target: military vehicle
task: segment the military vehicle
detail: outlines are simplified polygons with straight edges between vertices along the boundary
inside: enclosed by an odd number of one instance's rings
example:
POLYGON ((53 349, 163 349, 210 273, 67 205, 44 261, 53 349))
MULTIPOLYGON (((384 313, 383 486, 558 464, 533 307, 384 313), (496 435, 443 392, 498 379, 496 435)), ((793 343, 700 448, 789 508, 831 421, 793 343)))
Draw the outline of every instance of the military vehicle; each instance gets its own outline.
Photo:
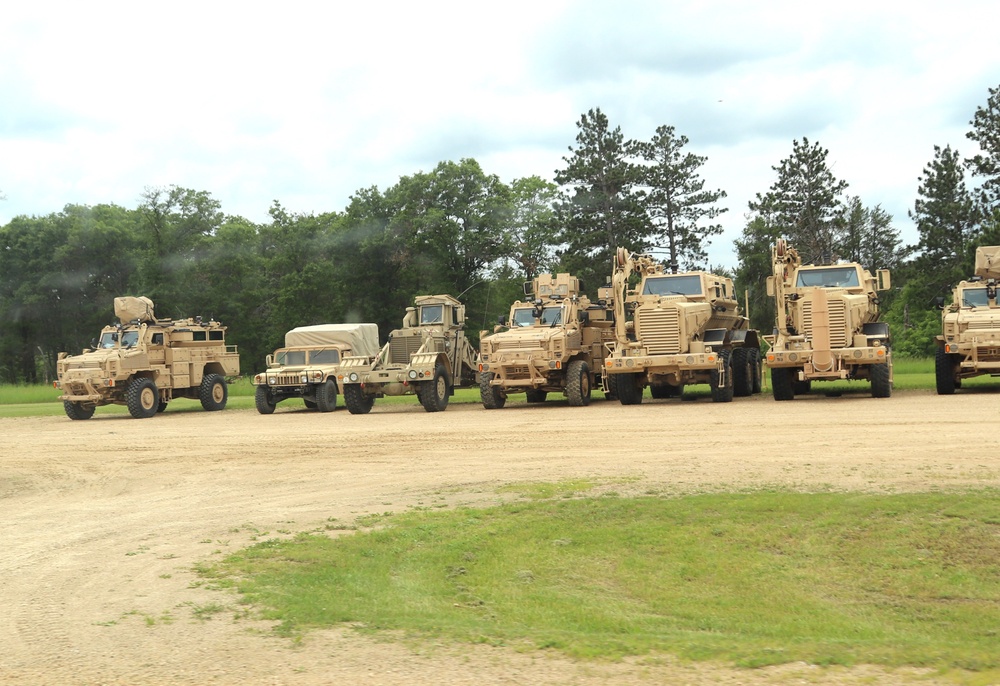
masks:
POLYGON ((605 360, 606 371, 621 403, 625 405, 640 404, 647 385, 653 398, 679 397, 688 384, 709 384, 713 402, 729 402, 735 396, 748 396, 761 391, 760 337, 740 311, 731 279, 702 271, 671 273, 649 255, 631 253, 620 247, 616 253, 612 282, 615 304, 615 340, 612 352, 605 360), (633 276, 638 276, 638 283, 632 288, 633 276))
POLYGON ((956 388, 960 388, 963 379, 988 374, 995 376, 1000 375, 1000 306, 997 302, 997 281, 1000 277, 1000 246, 977 247, 974 277, 959 283, 954 289, 952 304, 945 309, 943 299, 937 303, 942 309, 942 334, 936 337, 936 388, 938 394, 953 394, 956 388))
POLYGON ((603 361, 607 346, 614 338, 610 289, 601 289, 605 298, 593 303, 581 291, 579 279, 567 273, 541 275, 524 284, 524 294, 532 298, 528 301, 517 301, 511 306, 509 320, 504 317, 491 335, 481 332, 479 365, 481 401, 486 409, 503 408, 509 394, 524 392, 529 403, 544 402, 549 392, 564 394, 572 407, 589 405, 592 389, 603 385, 603 361))
POLYGON ((279 402, 289 398, 302 398, 306 407, 328 413, 335 409, 338 393, 342 393, 342 383, 338 378, 342 358, 349 356, 366 356, 370 361, 379 350, 377 325, 370 323, 328 324, 298 327, 285 333, 284 345, 266 358, 267 371, 254 376, 256 409, 262 414, 272 414, 279 402))
POLYGON ((151 299, 144 297, 119 297, 114 299, 114 309, 120 323, 104 327, 99 340, 79 355, 58 354, 56 388, 61 389, 65 412, 71 420, 91 419, 97 407, 110 404, 125 405, 134 418, 148 418, 166 409, 168 402, 176 398, 199 399, 204 409, 211 411, 224 409, 228 398, 227 377, 239 375, 239 358, 236 346, 225 343, 226 327, 215 321, 204 321, 199 317, 179 320, 155 318, 151 299))
POLYGON ((415 306, 407 308, 401 328, 392 331, 387 342, 373 359, 357 355, 344 358, 341 370, 345 405, 352 414, 369 413, 377 397, 416 394, 426 412, 445 411, 455 387, 469 387, 476 383, 476 352, 465 336, 465 306, 451 295, 427 295, 415 297, 415 306))
POLYGON ((772 390, 775 401, 792 400, 796 394, 809 393, 812 381, 869 379, 872 397, 890 397, 892 387, 892 362, 888 324, 879 321, 879 300, 876 293, 891 288, 889 271, 881 268, 874 276, 857 263, 803 264, 798 252, 780 238, 772 249, 773 275, 767 278, 767 294, 775 298, 776 322, 774 334, 764 337, 771 346, 766 355, 766 366, 770 367, 772 390))

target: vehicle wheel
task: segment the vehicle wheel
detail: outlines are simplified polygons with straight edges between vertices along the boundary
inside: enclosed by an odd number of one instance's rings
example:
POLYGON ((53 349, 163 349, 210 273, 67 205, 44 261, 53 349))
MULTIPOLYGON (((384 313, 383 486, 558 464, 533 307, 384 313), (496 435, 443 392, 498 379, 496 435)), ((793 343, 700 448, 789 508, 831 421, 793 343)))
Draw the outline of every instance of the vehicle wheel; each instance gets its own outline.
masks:
POLYGON ((421 403, 427 412, 434 412, 446 410, 449 400, 448 376, 443 363, 438 363, 435 367, 432 380, 420 383, 417 393, 421 403))
POLYGON ((793 381, 793 391, 794 395, 805 395, 811 393, 811 380, 807 380, 805 381, 793 381))
POLYGON ((159 401, 157 409, 157 413, 161 413, 165 411, 167 407, 168 402, 161 397, 159 401))
POLYGON ((724 350, 719 352, 722 363, 722 377, 720 386, 720 370, 716 369, 710 372, 710 385, 712 398, 713 402, 732 402, 734 391, 734 376, 730 360, 730 351, 724 350))
POLYGON ((771 368, 771 382, 773 395, 775 400, 779 401, 794 400, 794 395, 792 379, 793 368, 771 368))
POLYGON ((351 414, 368 414, 373 407, 375 399, 374 395, 365 394, 360 384, 348 384, 344 386, 343 393, 345 405, 351 414))
POLYGON ((948 395, 953 394, 959 385, 956 381, 957 356, 945 352, 943 346, 938 346, 935 355, 935 366, 936 388, 938 394, 943 395, 948 395))
POLYGON ((526 401, 529 403, 544 403, 547 397, 547 393, 548 392, 536 389, 530 389, 526 391, 526 401))
POLYGON ((733 377, 733 394, 737 397, 745 397, 751 395, 753 391, 753 379, 754 373, 752 364, 750 358, 750 348, 739 347, 733 350, 731 356, 731 365, 733 377))
POLYGON ((608 400, 614 400, 618 399, 618 393, 617 389, 618 375, 610 374, 605 373, 606 383, 608 389, 605 393, 605 398, 608 400))
POLYGON ((877 364, 870 367, 871 394, 873 398, 887 398, 891 396, 892 389, 890 380, 891 374, 890 361, 887 360, 884 364, 877 364))
POLYGON ((643 389, 639 382, 639 375, 634 373, 619 374, 616 386, 620 403, 623 405, 636 405, 641 404, 643 395, 643 389))
POLYGON ((749 351, 749 357, 751 362, 752 382, 752 394, 759 394, 762 390, 762 367, 761 354, 759 348, 751 348, 749 351))
POLYGON ((276 408, 276 404, 268 387, 261 385, 257 385, 255 392, 255 404, 257 409, 260 414, 268 415, 273 414, 276 408))
POLYGON ((135 418, 149 418, 156 414, 159 403, 159 395, 158 390, 153 380, 147 377, 136 377, 128 384, 125 394, 127 406, 131 415, 135 418))
POLYGON ((569 406, 586 406, 590 404, 591 388, 591 381, 589 365, 584 360, 574 360, 569 363, 566 373, 567 375, 566 390, 569 406))
POLYGON ((317 403, 303 398, 303 400, 304 404, 307 409, 313 410, 317 409, 317 403))
POLYGON ((83 420, 90 419, 95 413, 96 406, 85 406, 81 403, 77 403, 69 401, 63 401, 64 409, 67 416, 72 420, 83 420))
POLYGON ((206 374, 203 378, 199 390, 199 397, 202 407, 207 411, 216 411, 224 409, 227 403, 228 395, 228 387, 224 376, 217 374, 206 374))
POLYGON ((485 409, 500 409, 504 407, 506 400, 506 395, 502 388, 490 384, 490 381, 494 378, 494 374, 490 372, 482 372, 480 376, 479 386, 482 403, 485 409))
POLYGON ((337 389, 336 382, 332 380, 328 380, 317 387, 316 394, 316 406, 319 411, 323 413, 335 411, 337 399, 337 389))

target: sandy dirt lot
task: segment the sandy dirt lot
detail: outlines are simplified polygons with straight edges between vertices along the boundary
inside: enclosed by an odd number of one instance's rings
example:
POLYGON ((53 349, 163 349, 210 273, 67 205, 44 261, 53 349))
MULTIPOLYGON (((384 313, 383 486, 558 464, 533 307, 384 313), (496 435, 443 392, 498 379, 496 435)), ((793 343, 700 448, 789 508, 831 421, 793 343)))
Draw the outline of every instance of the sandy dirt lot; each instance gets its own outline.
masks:
POLYGON ((351 416, 344 408, 321 416, 285 402, 272 417, 245 410, 179 412, 181 403, 149 421, 99 414, 84 423, 62 417, 0 419, 0 684, 651 684, 934 683, 913 672, 874 669, 826 670, 799 664, 752 672, 711 664, 681 665, 664 656, 599 665, 496 648, 375 642, 346 629, 310 633, 301 646, 270 635, 266 622, 236 618, 236 597, 202 587, 191 567, 246 546, 259 531, 278 537, 323 527, 331 517, 346 523, 363 514, 402 510, 415 505, 491 504, 501 500, 496 488, 506 483, 588 478, 620 493, 679 493, 776 485, 801 490, 848 489, 889 492, 1000 485, 996 432, 1000 396, 966 392, 948 398, 911 390, 880 401, 864 395, 812 396, 781 404, 766 396, 717 405, 708 401, 655 401, 631 408, 597 399, 589 408, 571 408, 560 402, 487 411, 476 405, 452 405, 445 413, 427 414, 418 406, 378 406, 367 416, 351 416), (209 615, 205 610, 221 603, 227 610, 209 615))

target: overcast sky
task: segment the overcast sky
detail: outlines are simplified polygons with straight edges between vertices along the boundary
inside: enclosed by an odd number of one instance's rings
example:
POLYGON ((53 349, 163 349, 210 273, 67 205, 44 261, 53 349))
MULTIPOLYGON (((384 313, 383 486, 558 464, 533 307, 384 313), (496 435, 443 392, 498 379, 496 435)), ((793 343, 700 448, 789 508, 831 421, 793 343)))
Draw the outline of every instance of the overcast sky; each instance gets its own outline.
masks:
POLYGON ((748 201, 775 182, 773 167, 791 154, 793 140, 807 137, 829 149, 828 165, 868 207, 878 204, 892 214, 907 243, 917 238, 906 211, 912 208, 920 175, 938 144, 971 155, 975 145, 964 137, 973 114, 1000 82, 1000 6, 994 2, 554 2, 287 2, 56 3, 43 1, 0 9, 0 193, 0 226, 16 215, 47 215, 70 203, 136 206, 145 187, 174 185, 211 192, 225 212, 263 223, 274 199, 294 214, 343 210, 358 188, 392 186, 401 176, 431 170, 439 161, 471 157, 505 182, 534 174, 550 180, 575 141, 577 120, 590 108, 600 107, 627 138, 649 139, 658 125, 672 125, 690 140, 689 151, 709 157, 701 172, 709 187, 726 190, 724 232, 709 249, 712 264, 735 265, 732 242, 744 227, 748 201))

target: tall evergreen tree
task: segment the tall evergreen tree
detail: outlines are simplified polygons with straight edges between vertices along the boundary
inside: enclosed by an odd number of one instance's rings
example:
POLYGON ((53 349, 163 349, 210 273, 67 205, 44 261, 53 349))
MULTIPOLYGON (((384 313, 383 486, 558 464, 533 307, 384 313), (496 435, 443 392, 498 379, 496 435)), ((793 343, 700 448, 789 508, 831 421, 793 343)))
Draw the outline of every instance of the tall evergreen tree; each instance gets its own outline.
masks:
POLYGON ((965 135, 978 144, 981 151, 966 161, 974 175, 982 178, 982 194, 980 200, 985 206, 986 214, 991 214, 1000 207, 1000 85, 996 88, 990 88, 986 105, 978 107, 970 124, 974 128, 965 135))
POLYGON ((706 246, 710 241, 710 236, 722 234, 722 227, 718 224, 703 225, 703 221, 713 219, 727 210, 714 205, 727 196, 724 190, 705 190, 705 181, 700 178, 699 171, 708 158, 682 151, 689 141, 685 135, 677 136, 673 126, 659 126, 651 141, 637 144, 637 150, 647 165, 639 168, 643 185, 647 187, 645 206, 655 228, 656 248, 666 251, 668 264, 674 273, 682 269, 703 268, 707 257, 706 246))
POLYGON ((860 197, 854 196, 847 200, 843 217, 842 237, 837 252, 842 259, 859 263, 873 273, 878 269, 888 269, 893 270, 900 266, 908 251, 902 246, 899 230, 892 227, 892 216, 879 205, 869 208, 864 206, 860 197))

